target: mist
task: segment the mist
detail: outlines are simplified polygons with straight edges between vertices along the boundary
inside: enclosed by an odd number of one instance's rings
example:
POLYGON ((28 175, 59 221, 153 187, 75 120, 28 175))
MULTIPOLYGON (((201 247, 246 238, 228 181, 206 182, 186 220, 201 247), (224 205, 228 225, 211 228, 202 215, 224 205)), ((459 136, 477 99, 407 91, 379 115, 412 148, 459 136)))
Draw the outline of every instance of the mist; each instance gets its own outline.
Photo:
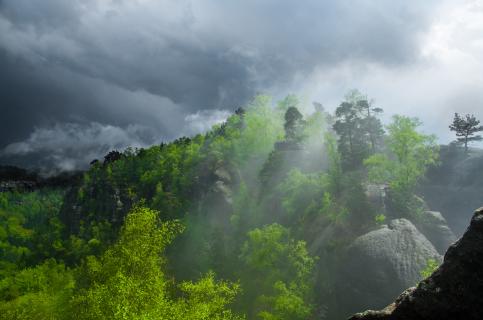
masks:
MULTIPOLYGON (((476 273, 482 263, 469 242, 478 231, 474 210, 482 205, 483 185, 483 0, 439 1, 269 1, 112 0, 62 1, 0 0, 0 275, 0 319, 71 319, 270 320, 345 319, 363 310, 392 310, 404 300, 423 307, 418 292, 432 289, 439 303, 455 290, 481 287, 476 273), (447 281, 448 291, 438 281, 447 281)), ((449 297, 455 310, 479 310, 482 293, 473 292, 477 306, 466 307, 460 297, 449 297)))

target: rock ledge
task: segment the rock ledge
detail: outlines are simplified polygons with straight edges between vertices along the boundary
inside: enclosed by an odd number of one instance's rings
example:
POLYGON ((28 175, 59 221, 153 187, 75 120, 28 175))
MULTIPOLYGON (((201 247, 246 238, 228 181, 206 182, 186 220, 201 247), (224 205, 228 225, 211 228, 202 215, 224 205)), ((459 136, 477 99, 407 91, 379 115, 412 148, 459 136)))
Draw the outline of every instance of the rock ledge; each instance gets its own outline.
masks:
POLYGON ((368 311, 357 314, 348 319, 353 320, 381 320, 456 319, 483 319, 483 207, 475 211, 475 212, 468 228, 462 238, 452 245, 445 254, 443 264, 428 278, 420 282, 417 287, 407 289, 391 305, 380 311, 368 311))

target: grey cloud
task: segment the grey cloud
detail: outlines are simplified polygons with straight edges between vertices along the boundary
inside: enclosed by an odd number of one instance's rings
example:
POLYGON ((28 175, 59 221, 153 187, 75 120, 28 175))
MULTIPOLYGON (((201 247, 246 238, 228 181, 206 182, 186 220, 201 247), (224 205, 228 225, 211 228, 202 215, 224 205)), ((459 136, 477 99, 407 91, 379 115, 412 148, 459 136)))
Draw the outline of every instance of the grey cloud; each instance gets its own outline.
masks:
POLYGON ((71 170, 81 168, 85 168, 91 160, 105 154, 111 150, 123 150, 128 147, 143 147, 147 144, 152 143, 149 138, 152 134, 149 129, 134 125, 123 128, 94 122, 87 124, 66 123, 60 124, 56 124, 47 128, 36 128, 26 140, 10 144, 6 146, 0 155, 7 158, 24 157, 29 157, 31 162, 39 158, 39 162, 35 165, 42 168, 47 168, 59 170, 71 170))
POLYGON ((227 119, 230 116, 231 112, 226 110, 203 110, 192 114, 187 115, 185 118, 187 129, 185 135, 191 135, 209 130, 213 125, 221 123, 227 119))
POLYGON ((127 90, 98 79, 92 78, 77 74, 63 68, 40 65, 35 66, 23 60, 4 54, 0 51, 0 65, 2 72, 0 76, 0 86, 7 90, 0 90, 0 99, 2 107, 2 113, 0 131, 2 147, 7 143, 26 138, 35 125, 46 126, 56 122, 93 121, 121 126, 138 123, 151 127, 159 138, 166 138, 173 137, 184 119, 183 108, 175 104, 167 98, 154 95, 142 90, 134 91, 127 90))
POLYGON ((136 0, 124 1, 2 0, 0 4, 0 85, 5 89, 0 92, 0 149, 15 141, 28 139, 35 126, 46 128, 54 123, 83 123, 96 122, 126 128, 132 123, 148 127, 153 135, 152 140, 164 140, 202 128, 189 114, 205 116, 218 110, 234 110, 259 91, 269 91, 275 94, 289 90, 301 79, 349 61, 359 65, 375 63, 391 67, 410 64, 419 59, 420 35, 427 30, 437 1, 400 0, 396 1, 345 0, 319 1, 240 1, 136 0))
POLYGON ((296 72, 305 72, 316 67, 351 59, 357 59, 393 64, 404 63, 418 55, 418 32, 424 31, 428 24, 429 1, 422 4, 418 1, 307 1, 302 4, 289 1, 252 1, 234 2, 200 1, 191 3, 187 1, 164 1, 70 2, 70 6, 59 0, 36 2, 24 0, 9 0, 2 3, 3 15, 11 24, 2 31, 14 35, 13 39, 4 39, 7 48, 23 50, 27 55, 35 54, 49 62, 134 90, 140 88, 169 98, 177 103, 193 105, 198 104, 205 108, 218 108, 224 101, 219 98, 230 96, 235 101, 245 98, 255 90, 281 82, 290 82, 296 72))

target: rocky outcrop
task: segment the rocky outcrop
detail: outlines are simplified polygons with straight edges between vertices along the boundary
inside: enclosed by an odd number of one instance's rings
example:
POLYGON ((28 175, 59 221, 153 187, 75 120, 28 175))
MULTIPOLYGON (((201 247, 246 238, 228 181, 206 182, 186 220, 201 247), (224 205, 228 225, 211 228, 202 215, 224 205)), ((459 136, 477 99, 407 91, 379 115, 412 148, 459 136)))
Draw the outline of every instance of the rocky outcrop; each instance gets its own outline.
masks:
POLYGON ((200 211, 205 213, 205 219, 209 220, 213 225, 226 227, 229 223, 230 214, 233 210, 233 188, 239 181, 239 176, 238 172, 228 165, 221 163, 217 163, 208 173, 210 174, 210 178, 206 180, 206 184, 199 202, 199 207, 200 211))
MULTIPOLYGON (((422 198, 415 196, 415 202, 416 200, 424 211, 420 214, 413 214, 411 220, 417 228, 433 245, 442 256, 451 244, 455 242, 457 238, 441 213, 437 211, 430 211, 428 205, 422 198)), ((365 193, 369 202, 376 212, 381 213, 390 218, 398 218, 401 216, 396 213, 388 211, 387 204, 390 203, 390 199, 388 200, 387 196, 389 188, 388 185, 382 184, 365 184, 365 193)))
POLYGON ((449 227, 445 219, 440 212, 434 211, 426 211, 414 222, 419 231, 423 233, 427 239, 431 242, 438 252, 443 255, 451 244, 457 240, 455 235, 449 227))
POLYGON ((387 202, 386 195, 388 188, 388 184, 365 184, 365 193, 368 200, 371 205, 376 211, 381 213, 387 215, 386 200, 387 202))
POLYGON ((49 176, 41 176, 38 172, 13 166, 4 166, 0 165, 0 192, 31 192, 43 188, 68 188, 78 183, 82 175, 82 172, 64 172, 49 176))
POLYGON ((338 275, 340 280, 338 281, 339 307, 350 314, 362 308, 381 308, 394 298, 403 290, 418 283, 421 279, 420 271, 426 266, 429 259, 441 261, 441 257, 431 243, 408 219, 395 219, 378 229, 370 232, 357 238, 349 248, 341 264, 342 268, 338 275))
POLYGON ((221 195, 223 200, 228 206, 232 204, 232 195, 233 193, 231 189, 232 181, 231 174, 225 168, 221 167, 216 169, 214 173, 216 180, 214 184, 213 191, 218 194, 221 195))
POLYGON ((428 278, 420 282, 416 288, 410 288, 397 298, 396 301, 381 311, 368 311, 352 316, 350 320, 371 320, 375 319, 384 320, 415 320, 422 319, 430 320, 451 319, 483 319, 483 207, 475 212, 470 225, 463 237, 450 247, 445 255, 443 264, 428 278))

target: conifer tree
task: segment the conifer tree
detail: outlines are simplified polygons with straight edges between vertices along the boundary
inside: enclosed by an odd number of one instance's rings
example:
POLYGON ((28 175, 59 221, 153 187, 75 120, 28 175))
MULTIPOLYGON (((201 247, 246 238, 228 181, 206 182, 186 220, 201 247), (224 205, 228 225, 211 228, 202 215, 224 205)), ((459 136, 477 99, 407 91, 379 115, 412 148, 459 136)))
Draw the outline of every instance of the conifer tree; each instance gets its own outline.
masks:
POLYGON ((365 158, 377 151, 377 147, 382 140, 384 132, 381 122, 376 116, 382 112, 382 109, 373 107, 371 102, 357 90, 352 90, 346 95, 345 99, 335 111, 335 121, 333 128, 338 136, 338 149, 341 154, 343 167, 350 170, 357 169, 362 163, 365 158))
POLYGON ((475 141, 480 141, 483 139, 481 135, 476 135, 477 132, 483 131, 483 126, 480 126, 480 121, 476 119, 474 115, 467 114, 463 117, 456 112, 454 116, 453 123, 449 127, 451 131, 455 131, 457 137, 456 141, 464 145, 465 153, 468 153, 468 143, 475 141))

